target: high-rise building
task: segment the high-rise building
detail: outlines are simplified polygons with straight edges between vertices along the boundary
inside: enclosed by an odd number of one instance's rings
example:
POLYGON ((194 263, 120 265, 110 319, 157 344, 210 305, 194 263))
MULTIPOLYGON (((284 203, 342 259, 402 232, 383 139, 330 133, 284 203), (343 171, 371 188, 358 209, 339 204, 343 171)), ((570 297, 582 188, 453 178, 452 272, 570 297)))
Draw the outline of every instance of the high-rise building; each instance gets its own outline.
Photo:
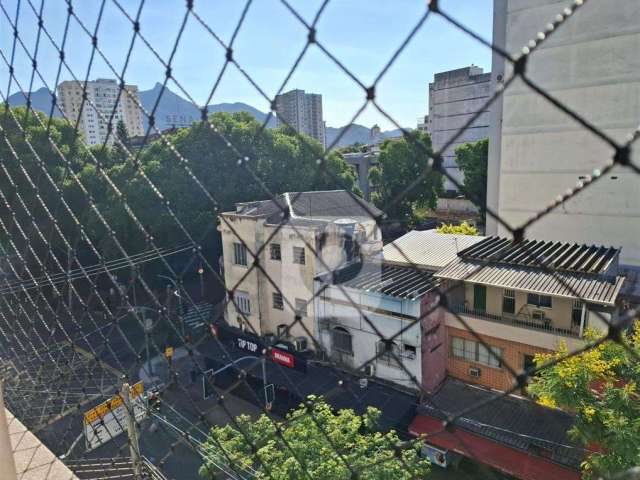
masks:
MULTIPOLYGON (((638 51, 640 40, 640 5, 637 0, 602 0, 584 4, 535 49, 527 64, 527 77, 545 91, 620 144, 625 143, 640 121, 640 65, 638 51)), ((557 197, 591 176, 614 158, 613 148, 517 79, 508 87, 492 109, 493 121, 489 144, 488 205, 512 226, 517 227, 555 201, 557 197)), ((526 235, 538 238, 622 246, 621 263, 640 265, 640 191, 638 177, 630 168, 614 167, 583 191, 528 227, 526 235)), ((494 43, 516 55, 568 6, 574 2, 543 0, 494 0, 494 43)), ((494 88, 512 76, 512 68, 501 56, 493 55, 494 88)), ((493 218, 487 217, 487 233, 503 235, 507 233, 493 218)), ((640 166, 640 150, 635 143, 631 161, 640 166)))
MULTIPOLYGON (((483 109, 490 95, 491 73, 484 73, 482 68, 473 65, 468 67, 434 74, 434 82, 429 84, 429 108, 428 123, 422 130, 426 129, 431 134, 433 150, 438 151, 460 132, 461 128, 476 114, 482 110, 482 112, 472 124, 463 130, 457 138, 443 151, 443 165, 446 171, 462 185, 464 178, 456 162, 455 149, 464 143, 473 142, 488 138, 489 134, 489 111, 483 109)), ((443 185, 445 190, 454 191, 458 188, 446 177, 443 185)))
POLYGON ((325 137, 325 125, 323 120, 322 99, 322 95, 319 94, 307 93, 303 90, 296 89, 276 96, 276 103, 277 125, 287 124, 292 127, 298 132, 306 134, 317 140, 322 144, 323 148, 326 146, 325 137))
POLYGON ((107 143, 112 144, 118 122, 123 121, 130 137, 144 135, 143 120, 143 112, 139 106, 140 102, 137 85, 126 85, 118 100, 119 85, 115 79, 98 79, 94 81, 89 81, 86 86, 87 100, 80 111, 82 103, 84 82, 76 81, 65 81, 58 85, 58 102, 65 115, 70 121, 75 122, 79 119, 79 129, 84 135, 85 141, 91 145, 102 144, 107 137, 109 120, 115 108, 115 113, 112 120, 112 132, 107 143))

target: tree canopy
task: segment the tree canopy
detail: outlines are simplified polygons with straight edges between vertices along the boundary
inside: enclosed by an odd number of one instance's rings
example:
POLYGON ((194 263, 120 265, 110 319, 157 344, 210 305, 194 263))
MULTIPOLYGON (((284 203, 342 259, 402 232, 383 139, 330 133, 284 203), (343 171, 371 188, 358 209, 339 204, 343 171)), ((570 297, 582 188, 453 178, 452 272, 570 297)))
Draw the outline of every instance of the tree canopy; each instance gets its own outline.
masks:
POLYGON ((438 233, 452 234, 473 235, 478 235, 478 231, 476 227, 471 225, 468 222, 464 221, 460 225, 447 224, 443 224, 438 227, 437 230, 438 233))
POLYGON ((484 213, 486 204, 487 186, 488 146, 488 140, 484 139, 474 143, 467 143, 462 145, 455 150, 457 164, 462 171, 464 175, 463 191, 469 200, 470 200, 479 207, 482 213, 484 213))
POLYGON ((234 471, 241 473, 249 469, 255 470, 255 479, 294 480, 305 479, 346 480, 353 478, 350 470, 358 472, 358 478, 364 480, 411 480, 425 477, 429 471, 429 461, 419 458, 420 441, 401 442, 395 431, 381 432, 376 429, 380 411, 370 406, 363 415, 357 415, 353 410, 345 409, 336 412, 321 398, 310 396, 306 402, 290 412, 282 423, 263 415, 256 420, 244 415, 237 418, 239 431, 229 425, 222 427, 215 426, 211 429, 208 440, 203 446, 204 462, 200 469, 200 476, 213 480, 216 469, 214 461, 225 460, 234 471))
POLYGON ((430 137, 426 134, 419 132, 411 132, 408 136, 401 139, 387 140, 382 144, 378 165, 370 170, 370 178, 373 188, 372 198, 375 204, 386 212, 390 219, 402 222, 413 222, 416 208, 435 208, 438 196, 442 191, 442 175, 431 168, 430 161, 432 150, 430 137))
MULTIPOLYGON (((575 413, 575 424, 569 434, 587 448, 587 455, 582 466, 586 478, 618 473, 640 464, 640 394, 638 387, 640 380, 640 362, 636 361, 640 354, 640 323, 636 323, 632 333, 623 334, 622 339, 626 346, 608 340, 584 353, 569 358, 539 372, 531 381, 528 390, 541 404, 566 409, 575 413)), ((566 345, 562 345, 558 352, 536 356, 536 366, 563 358, 568 353, 566 345)), ((585 338, 592 342, 599 336, 598 332, 588 331, 585 338)))

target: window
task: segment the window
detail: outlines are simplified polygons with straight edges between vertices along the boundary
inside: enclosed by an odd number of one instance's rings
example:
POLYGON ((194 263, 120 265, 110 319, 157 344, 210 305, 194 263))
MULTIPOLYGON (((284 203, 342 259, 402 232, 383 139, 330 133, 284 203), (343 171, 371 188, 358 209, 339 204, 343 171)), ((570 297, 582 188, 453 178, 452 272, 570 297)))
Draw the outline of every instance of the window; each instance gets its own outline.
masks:
POLYGON ((417 350, 416 346, 408 344, 403 344, 403 356, 410 359, 415 359, 416 357, 417 350))
POLYGON ((247 264, 247 253, 245 245, 240 243, 235 242, 233 243, 234 249, 234 264, 246 266, 247 264))
POLYGON ((281 261, 281 248, 280 244, 273 243, 271 244, 270 245, 270 256, 271 260, 281 261))
POLYGON ((279 338, 283 338, 288 337, 288 333, 289 326, 286 324, 281 324, 277 326, 277 335, 279 338))
POLYGON ((352 343, 352 337, 350 333, 345 329, 341 327, 335 327, 332 331, 332 346, 334 350, 351 355, 353 354, 352 343))
POLYGON ((295 301, 295 311, 296 315, 303 317, 307 316, 307 308, 308 302, 304 300, 296 298, 295 301))
POLYGON ((279 292, 273 292, 272 295, 273 308, 279 310, 283 310, 283 297, 281 293, 279 292))
POLYGON ((391 341, 387 342, 383 341, 379 341, 377 344, 377 352, 378 356, 376 360, 389 366, 399 366, 399 363, 397 359, 399 349, 396 343, 391 341))
POLYGON ((293 263, 304 265, 306 264, 305 250, 304 247, 293 247, 293 263))
POLYGON ((244 292, 235 292, 234 297, 235 304, 237 309, 241 312, 248 315, 251 314, 251 304, 249 294, 244 292))
POLYGON ((454 357, 473 362, 480 363, 497 368, 501 368, 501 360, 503 353, 503 349, 496 347, 490 346, 491 351, 484 345, 482 343, 471 340, 458 337, 452 337, 452 353, 454 357))
POLYGON ((504 290, 503 297, 503 308, 502 306, 503 313, 514 314, 515 312, 515 290, 504 290))
POLYGON ((552 307, 552 301, 550 296, 541 295, 532 293, 527 294, 527 304, 532 305, 539 307, 550 308, 552 307))
POLYGON ((581 326, 582 320, 582 311, 583 305, 581 301, 579 300, 575 300, 573 304, 572 311, 572 326, 577 327, 581 326))

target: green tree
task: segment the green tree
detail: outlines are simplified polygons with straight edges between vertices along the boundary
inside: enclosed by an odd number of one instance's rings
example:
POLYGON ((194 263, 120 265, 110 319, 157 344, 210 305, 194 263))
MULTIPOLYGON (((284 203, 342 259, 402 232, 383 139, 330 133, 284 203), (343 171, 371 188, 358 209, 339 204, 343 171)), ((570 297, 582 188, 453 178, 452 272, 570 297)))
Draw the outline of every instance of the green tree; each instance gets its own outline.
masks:
POLYGON ((228 461, 232 469, 240 473, 249 469, 255 469, 257 479, 291 480, 303 479, 346 480, 353 478, 347 464, 363 480, 406 480, 423 478, 429 473, 429 462, 418 456, 421 441, 401 442, 394 430, 385 433, 375 430, 380 413, 377 409, 370 407, 361 417, 348 408, 335 412, 323 399, 310 396, 307 402, 288 414, 285 422, 277 422, 281 434, 277 433, 273 420, 263 415, 255 421, 247 416, 237 417, 238 426, 243 433, 229 426, 212 428, 204 448, 206 454, 199 475, 212 480, 216 471, 214 461, 228 461), (221 454, 221 446, 228 456, 221 454))
POLYGON ((438 233, 452 234, 473 235, 478 235, 478 231, 476 227, 471 225, 468 222, 464 221, 459 225, 447 224, 443 224, 438 227, 437 230, 438 233))
POLYGON ((115 137, 114 140, 112 153, 113 163, 119 163, 127 161, 127 152, 130 148, 130 139, 128 131, 125 124, 122 120, 118 120, 116 127, 115 137))
MULTIPOLYGON (((638 387, 640 380, 640 323, 636 323, 633 331, 621 337, 627 348, 619 343, 608 341, 579 355, 571 357, 541 371, 531 381, 528 390, 542 405, 563 408, 575 413, 575 423, 569 434, 592 452, 585 458, 582 466, 585 478, 613 474, 640 465, 640 393, 638 387)), ((563 358, 567 353, 567 345, 562 345, 558 352, 536 356, 536 366, 563 358)), ((589 342, 599 337, 598 332, 588 331, 585 336, 589 342)))
POLYGON ((464 175, 463 191, 469 200, 478 206, 483 214, 485 210, 487 190, 487 173, 488 151, 488 140, 484 139, 474 143, 467 143, 458 147, 455 151, 457 163, 464 175))
POLYGON ((371 197, 376 205, 385 211, 391 220, 398 220, 402 222, 412 222, 415 218, 415 208, 435 208, 438 196, 442 191, 442 174, 431 169, 430 162, 430 156, 432 152, 430 136, 420 132, 412 132, 408 137, 397 140, 387 140, 382 145, 378 165, 370 170, 370 178, 374 191, 371 197), (417 185, 412 183, 422 175, 417 185))

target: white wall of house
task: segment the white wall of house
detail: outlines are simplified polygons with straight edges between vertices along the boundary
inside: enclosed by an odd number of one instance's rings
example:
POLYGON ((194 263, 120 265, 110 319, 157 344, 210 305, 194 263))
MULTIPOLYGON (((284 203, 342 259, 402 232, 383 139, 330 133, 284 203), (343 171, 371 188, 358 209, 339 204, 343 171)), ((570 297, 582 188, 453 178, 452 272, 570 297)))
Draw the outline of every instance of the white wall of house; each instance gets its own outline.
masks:
MULTIPOLYGON (((321 344, 331 358, 351 368, 359 368, 365 363, 376 357, 378 345, 381 337, 389 338, 406 328, 394 341, 397 347, 395 352, 405 369, 401 368, 394 362, 379 358, 371 362, 375 368, 375 377, 393 382, 406 387, 418 389, 416 382, 420 382, 421 376, 420 326, 417 320, 420 314, 420 300, 406 300, 344 287, 346 294, 335 285, 327 288, 323 294, 316 297, 316 310, 321 344), (335 350, 331 331, 337 327, 344 328, 351 334, 353 355, 349 356, 335 350), (349 297, 356 306, 350 304, 349 297), (416 378, 415 383, 410 377, 416 378)), ((319 288, 320 282, 315 287, 319 288)))

